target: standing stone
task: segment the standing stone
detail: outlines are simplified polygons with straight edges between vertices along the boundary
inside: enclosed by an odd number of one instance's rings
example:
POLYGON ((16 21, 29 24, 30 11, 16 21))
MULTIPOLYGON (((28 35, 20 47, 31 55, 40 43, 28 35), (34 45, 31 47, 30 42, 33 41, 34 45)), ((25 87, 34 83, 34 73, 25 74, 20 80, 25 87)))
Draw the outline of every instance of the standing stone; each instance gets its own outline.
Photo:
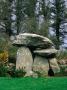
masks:
POLYGON ((33 71, 38 72, 43 76, 48 76, 48 72, 49 68, 48 60, 43 57, 39 56, 35 56, 33 66, 33 71))
POLYGON ((57 62, 57 59, 55 58, 51 59, 50 60, 50 65, 54 73, 56 73, 60 72, 60 70, 59 66, 57 62))
POLYGON ((31 52, 30 51, 27 47, 21 47, 23 48, 19 48, 19 50, 17 52, 17 58, 16 65, 16 69, 22 69, 26 72, 28 72, 32 71, 32 65, 33 61, 31 52))

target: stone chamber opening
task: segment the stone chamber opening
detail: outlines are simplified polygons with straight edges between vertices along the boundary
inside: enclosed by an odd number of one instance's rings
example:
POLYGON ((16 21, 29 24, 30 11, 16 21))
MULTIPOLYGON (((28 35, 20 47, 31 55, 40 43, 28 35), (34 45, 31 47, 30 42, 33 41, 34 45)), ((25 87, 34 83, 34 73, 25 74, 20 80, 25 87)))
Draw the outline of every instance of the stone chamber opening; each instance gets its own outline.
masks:
POLYGON ((48 72, 48 76, 54 76, 54 70, 53 72, 52 68, 49 68, 48 72))

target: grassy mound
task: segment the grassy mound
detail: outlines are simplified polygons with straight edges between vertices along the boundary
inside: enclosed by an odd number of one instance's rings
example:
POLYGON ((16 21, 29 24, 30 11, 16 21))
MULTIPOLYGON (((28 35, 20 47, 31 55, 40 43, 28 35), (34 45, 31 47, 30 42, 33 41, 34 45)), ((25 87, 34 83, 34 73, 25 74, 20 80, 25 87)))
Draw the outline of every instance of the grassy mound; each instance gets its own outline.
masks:
POLYGON ((54 77, 56 78, 32 78, 26 77, 28 78, 0 78, 0 90, 66 90, 67 88, 67 78, 65 77, 61 78, 57 77, 59 78, 54 77))

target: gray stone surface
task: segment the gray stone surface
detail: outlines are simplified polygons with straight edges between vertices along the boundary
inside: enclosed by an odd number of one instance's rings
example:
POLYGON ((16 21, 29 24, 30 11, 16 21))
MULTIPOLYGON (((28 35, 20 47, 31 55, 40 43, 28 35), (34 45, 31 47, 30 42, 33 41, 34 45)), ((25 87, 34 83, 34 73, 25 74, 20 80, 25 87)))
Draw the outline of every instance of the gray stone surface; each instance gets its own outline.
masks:
POLYGON ((28 72, 27 72, 24 77, 28 77, 28 76, 37 78, 38 76, 38 74, 32 71, 28 72))
POLYGON ((16 65, 16 69, 22 69, 26 72, 30 72, 32 70, 32 66, 33 62, 32 55, 30 51, 27 47, 21 47, 23 48, 19 48, 19 50, 17 52, 17 58, 16 65))
POLYGON ((60 71, 60 70, 59 66, 57 62, 57 59, 55 58, 51 59, 50 60, 50 65, 52 69, 54 72, 55 73, 61 72, 60 71))
POLYGON ((44 76, 48 76, 48 72, 49 68, 48 60, 43 57, 39 56, 35 56, 35 57, 33 65, 33 71, 38 72, 42 75, 44 76))
POLYGON ((50 48, 48 49, 44 49, 38 50, 34 50, 34 53, 41 56, 47 57, 54 56, 55 57, 58 51, 58 50, 50 48))
POLYGON ((28 46, 34 49, 39 48, 37 49, 42 48, 47 48, 53 46, 53 45, 52 41, 47 38, 40 35, 28 33, 25 33, 17 35, 15 40, 13 41, 13 45, 22 46, 28 46))

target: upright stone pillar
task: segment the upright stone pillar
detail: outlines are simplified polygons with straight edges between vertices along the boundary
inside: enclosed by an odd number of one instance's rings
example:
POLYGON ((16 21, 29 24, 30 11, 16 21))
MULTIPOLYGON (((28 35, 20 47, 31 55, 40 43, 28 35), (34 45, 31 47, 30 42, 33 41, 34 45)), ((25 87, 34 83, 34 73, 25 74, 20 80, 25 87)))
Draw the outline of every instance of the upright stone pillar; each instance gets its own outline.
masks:
POLYGON ((32 69, 33 60, 32 55, 29 49, 30 48, 24 47, 22 47, 18 49, 17 54, 16 67, 17 70, 22 69, 26 72, 30 72, 32 69))
POLYGON ((38 72, 39 72, 41 76, 48 76, 49 65, 48 61, 49 60, 43 57, 39 56, 36 55, 34 60, 33 67, 33 71, 38 72))
POLYGON ((54 73, 59 73, 60 72, 60 68, 57 62, 57 59, 56 58, 52 58, 51 60, 50 58, 50 65, 54 73))

